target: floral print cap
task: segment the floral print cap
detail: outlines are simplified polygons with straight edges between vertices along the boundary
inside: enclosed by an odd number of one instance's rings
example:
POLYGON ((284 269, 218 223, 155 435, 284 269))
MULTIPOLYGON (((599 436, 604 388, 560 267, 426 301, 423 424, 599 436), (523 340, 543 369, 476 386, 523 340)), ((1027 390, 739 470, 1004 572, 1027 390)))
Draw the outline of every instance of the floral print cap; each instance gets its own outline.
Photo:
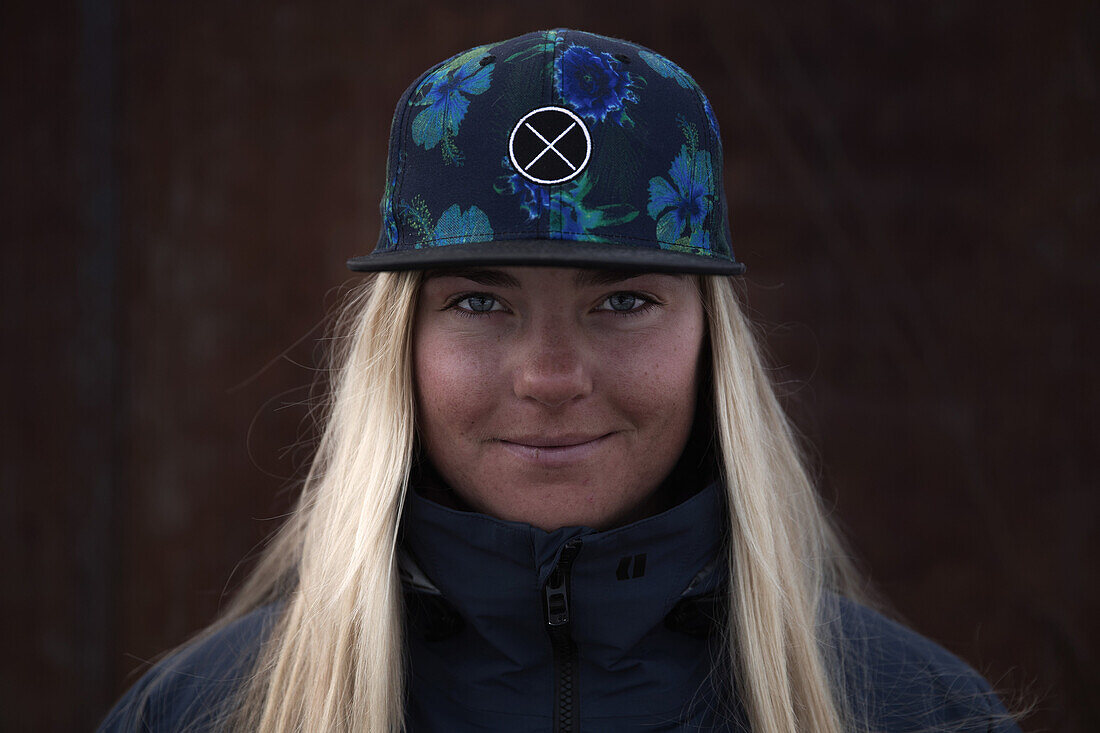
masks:
POLYGON ((717 121, 706 97, 691 77, 672 61, 630 42, 574 30, 560 29, 531 33, 499 43, 476 47, 434 66, 413 83, 400 98, 392 122, 379 242, 372 253, 347 261, 354 271, 400 270, 474 265, 549 265, 738 275, 746 268, 733 257, 722 177, 722 150, 717 121))

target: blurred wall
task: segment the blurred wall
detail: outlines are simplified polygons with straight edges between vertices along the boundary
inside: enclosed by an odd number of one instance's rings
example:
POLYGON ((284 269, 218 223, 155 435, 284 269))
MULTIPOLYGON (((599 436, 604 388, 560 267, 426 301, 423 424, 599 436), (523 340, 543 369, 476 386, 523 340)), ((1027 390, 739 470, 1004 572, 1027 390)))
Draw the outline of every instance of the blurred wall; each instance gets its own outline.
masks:
POLYGON ((150 659, 208 622, 288 507, 309 451, 308 393, 323 363, 322 319, 353 279, 342 262, 374 246, 390 115, 400 93, 423 69, 459 50, 541 28, 575 27, 638 41, 675 59, 707 89, 722 128, 735 251, 749 265, 747 305, 765 333, 790 410, 817 449, 823 490, 873 582, 906 622, 966 659, 1010 697, 1038 702, 1026 730, 1100 731, 1098 533, 1096 332, 1100 174, 1097 5, 1089 2, 926 2, 464 3, 159 3, 11 3, 0 12, 3 262, 0 301, 5 359, 0 521, 6 656, 0 681, 0 730, 78 730, 92 727, 150 659))

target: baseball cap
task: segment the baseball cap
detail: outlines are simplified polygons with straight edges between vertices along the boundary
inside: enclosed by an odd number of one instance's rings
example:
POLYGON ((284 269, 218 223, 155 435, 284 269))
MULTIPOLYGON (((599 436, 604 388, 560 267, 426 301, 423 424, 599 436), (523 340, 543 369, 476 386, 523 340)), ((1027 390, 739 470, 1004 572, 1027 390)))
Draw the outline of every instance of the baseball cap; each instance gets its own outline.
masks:
POLYGON ((380 238, 372 253, 347 260, 352 271, 402 270, 477 265, 538 265, 738 275, 746 268, 733 257, 722 176, 722 148, 718 125, 706 95, 682 68, 651 50, 626 41, 575 30, 559 29, 535 32, 465 51, 427 70, 403 93, 391 125, 380 238))

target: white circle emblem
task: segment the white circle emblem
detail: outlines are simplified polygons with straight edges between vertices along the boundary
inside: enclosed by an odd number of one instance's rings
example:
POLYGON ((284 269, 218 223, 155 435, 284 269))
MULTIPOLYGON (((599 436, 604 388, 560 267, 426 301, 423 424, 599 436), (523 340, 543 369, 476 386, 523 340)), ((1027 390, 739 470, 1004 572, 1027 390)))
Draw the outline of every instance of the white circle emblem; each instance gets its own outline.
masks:
POLYGON ((516 172, 534 183, 548 185, 563 183, 574 178, 582 173, 591 158, 592 145, 589 131, 580 117, 570 110, 555 106, 546 106, 530 111, 519 120, 511 131, 508 148, 509 159, 516 172))

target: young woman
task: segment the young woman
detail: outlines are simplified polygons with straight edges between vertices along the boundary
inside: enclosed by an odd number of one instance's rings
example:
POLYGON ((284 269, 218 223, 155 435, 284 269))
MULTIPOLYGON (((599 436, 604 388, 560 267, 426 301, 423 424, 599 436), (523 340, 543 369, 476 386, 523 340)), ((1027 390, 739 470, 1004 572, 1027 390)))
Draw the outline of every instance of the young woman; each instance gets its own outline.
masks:
POLYGON ((349 261, 352 270, 370 272, 342 314, 328 419, 299 504, 221 619, 138 681, 103 723, 102 730, 518 731, 752 730, 757 731, 1018 730, 984 680, 945 650, 868 609, 845 553, 820 507, 791 428, 774 395, 730 277, 744 271, 730 250, 718 128, 706 96, 674 63, 636 44, 558 29, 472 49, 430 69, 402 96, 393 121, 380 243, 372 254, 349 261))

